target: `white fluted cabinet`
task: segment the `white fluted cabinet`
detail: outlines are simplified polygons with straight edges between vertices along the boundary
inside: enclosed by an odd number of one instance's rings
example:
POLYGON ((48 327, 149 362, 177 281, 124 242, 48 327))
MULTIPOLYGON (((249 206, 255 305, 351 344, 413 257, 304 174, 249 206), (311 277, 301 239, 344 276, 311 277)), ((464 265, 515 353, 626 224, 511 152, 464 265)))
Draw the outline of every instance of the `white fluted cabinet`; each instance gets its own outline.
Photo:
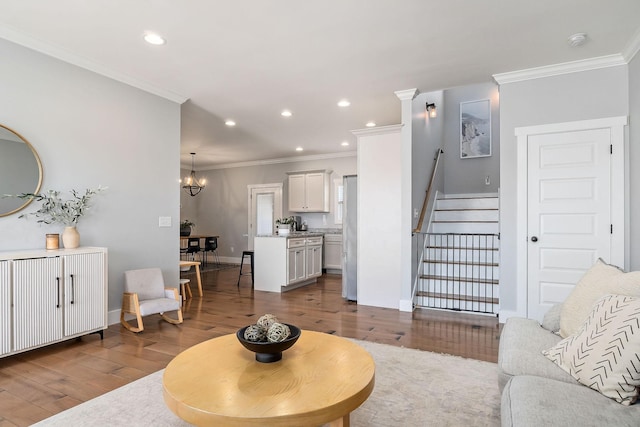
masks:
POLYGON ((39 250, 14 252, 0 252, 0 318, 3 322, 0 326, 0 357, 13 354, 84 335, 97 332, 102 335, 102 331, 108 327, 107 318, 107 252, 106 248, 87 247, 74 249, 63 249, 52 251, 39 250))

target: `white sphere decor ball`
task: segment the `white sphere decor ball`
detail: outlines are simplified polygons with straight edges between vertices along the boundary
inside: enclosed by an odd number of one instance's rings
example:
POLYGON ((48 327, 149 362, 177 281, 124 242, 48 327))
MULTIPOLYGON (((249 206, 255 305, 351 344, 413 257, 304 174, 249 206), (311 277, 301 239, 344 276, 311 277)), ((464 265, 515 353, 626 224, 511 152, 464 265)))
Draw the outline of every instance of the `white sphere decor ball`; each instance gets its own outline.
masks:
POLYGON ((257 322, 257 325, 261 327, 266 333, 274 323, 278 323, 279 321, 275 315, 271 314, 265 314, 259 318, 257 322))
POLYGON ((266 332, 262 328, 257 325, 250 325, 245 329, 244 334, 244 338, 249 341, 256 342, 266 341, 266 332))
POLYGON ((280 323, 273 323, 267 332, 267 340, 270 342, 279 342, 283 341, 288 338, 291 334, 290 329, 287 325, 280 323))

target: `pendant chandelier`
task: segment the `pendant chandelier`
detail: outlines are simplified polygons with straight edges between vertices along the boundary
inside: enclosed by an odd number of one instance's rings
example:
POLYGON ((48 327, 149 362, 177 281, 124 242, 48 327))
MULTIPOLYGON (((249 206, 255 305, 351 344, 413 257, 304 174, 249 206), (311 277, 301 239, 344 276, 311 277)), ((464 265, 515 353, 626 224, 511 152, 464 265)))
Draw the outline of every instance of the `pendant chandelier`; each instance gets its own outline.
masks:
POLYGON ((182 187, 186 192, 192 196, 196 196, 205 186, 205 179, 199 180, 196 177, 194 167, 194 157, 196 153, 190 153, 192 157, 192 164, 191 171, 188 177, 183 180, 184 183, 182 187))

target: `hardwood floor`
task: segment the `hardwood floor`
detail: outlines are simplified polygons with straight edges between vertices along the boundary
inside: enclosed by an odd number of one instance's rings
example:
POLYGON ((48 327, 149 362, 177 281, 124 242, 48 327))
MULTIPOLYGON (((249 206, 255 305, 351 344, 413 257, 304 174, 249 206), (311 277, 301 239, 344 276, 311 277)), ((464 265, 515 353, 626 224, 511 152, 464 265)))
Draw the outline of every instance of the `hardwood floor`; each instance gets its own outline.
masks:
MULTIPOLYGON (((324 274, 318 283, 282 294, 252 291, 250 276, 243 276, 240 287, 236 287, 238 267, 226 270, 203 272, 204 297, 191 298, 184 306, 184 324, 177 326, 168 324, 155 315, 144 319, 145 330, 137 335, 126 330, 118 324, 110 326, 105 332, 103 341, 98 335, 92 335, 5 358, 0 359, 0 427, 29 425, 161 369, 176 355, 187 348, 208 339, 234 332, 241 327, 253 323, 264 313, 274 313, 284 322, 295 324, 303 329, 319 331, 357 339, 444 353, 493 362, 497 361, 500 326, 494 317, 418 309, 411 314, 395 310, 362 306, 344 300, 341 296, 341 276, 324 274)), ((191 289, 197 294, 194 276, 191 289)))

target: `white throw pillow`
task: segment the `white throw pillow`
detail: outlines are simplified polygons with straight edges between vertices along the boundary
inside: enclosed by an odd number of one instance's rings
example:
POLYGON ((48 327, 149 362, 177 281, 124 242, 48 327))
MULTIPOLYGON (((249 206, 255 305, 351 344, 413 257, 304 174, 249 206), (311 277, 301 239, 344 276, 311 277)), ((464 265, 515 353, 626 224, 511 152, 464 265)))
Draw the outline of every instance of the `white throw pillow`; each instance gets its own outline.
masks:
POLYGON ((596 301, 607 294, 616 294, 640 297, 640 272, 633 272, 625 273, 617 267, 607 264, 599 258, 595 265, 586 272, 563 303, 560 319, 560 336, 565 338, 577 332, 589 314, 596 301))
POLYGON ((554 346, 542 352, 548 358, 581 383, 624 405, 630 405, 636 401, 640 384, 640 299, 622 295, 608 295, 597 301, 586 321, 576 334, 562 340, 554 346))

